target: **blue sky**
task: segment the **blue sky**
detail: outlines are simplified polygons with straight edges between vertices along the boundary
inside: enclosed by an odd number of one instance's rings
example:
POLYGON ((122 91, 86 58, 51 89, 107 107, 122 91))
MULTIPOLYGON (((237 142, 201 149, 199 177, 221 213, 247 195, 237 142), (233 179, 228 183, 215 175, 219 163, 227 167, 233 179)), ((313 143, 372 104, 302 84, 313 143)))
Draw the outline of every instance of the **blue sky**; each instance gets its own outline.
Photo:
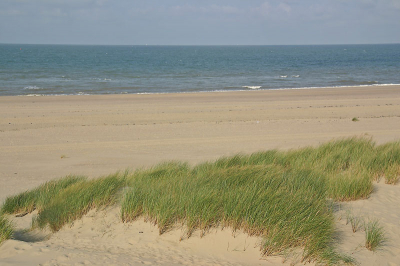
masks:
POLYGON ((217 0, 211 1, 205 0, 67 0, 0 0, 0 43, 90 44, 166 45, 249 45, 300 44, 342 44, 375 43, 400 43, 400 0, 289 0, 285 1, 269 0, 217 0))

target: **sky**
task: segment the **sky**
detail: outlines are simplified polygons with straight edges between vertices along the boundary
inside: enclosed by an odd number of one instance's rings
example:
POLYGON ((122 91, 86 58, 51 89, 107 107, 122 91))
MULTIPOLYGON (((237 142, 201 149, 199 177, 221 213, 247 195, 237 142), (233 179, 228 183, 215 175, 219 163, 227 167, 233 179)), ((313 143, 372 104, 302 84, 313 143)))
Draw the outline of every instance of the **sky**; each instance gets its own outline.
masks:
POLYGON ((116 45, 285 45, 312 44, 347 44, 400 43, 400 0, 289 0, 283 1, 267 0, 139 0, 0 0, 0 43, 43 44, 93 44, 116 45))

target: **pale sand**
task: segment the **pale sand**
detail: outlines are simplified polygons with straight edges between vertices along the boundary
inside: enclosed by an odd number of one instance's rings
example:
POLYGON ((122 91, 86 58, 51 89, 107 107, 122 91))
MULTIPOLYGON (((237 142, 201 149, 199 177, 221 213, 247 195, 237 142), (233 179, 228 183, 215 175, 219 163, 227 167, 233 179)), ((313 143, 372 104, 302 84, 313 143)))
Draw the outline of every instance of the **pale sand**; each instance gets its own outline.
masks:
MULTIPOLYGON (((240 152, 247 153, 274 148, 286 149, 319 144, 335 138, 369 134, 378 144, 400 139, 400 86, 374 87, 242 92, 146 95, 68 96, 24 97, 0 97, 0 183, 0 202, 7 196, 32 188, 48 180, 70 174, 81 174, 94 177, 129 168, 133 169, 167 160, 184 160, 193 164, 240 152), (357 116, 358 122, 350 121, 357 116)), ((66 228, 45 241, 33 242, 10 240, 0 247, 0 265, 42 264, 55 265, 82 263, 123 265, 147 263, 170 265, 192 264, 197 265, 207 264, 270 265, 281 264, 283 258, 269 258, 260 261, 259 249, 254 247, 259 240, 242 234, 234 239, 228 229, 218 233, 211 233, 202 238, 196 237, 179 242, 182 233, 178 230, 159 237, 156 229, 140 221, 126 225, 118 222, 118 209, 112 209, 107 212, 93 213, 70 228, 66 228)), ((363 232, 352 233, 349 225, 344 225, 344 220, 338 220, 338 231, 341 237, 340 248, 353 254, 362 265, 400 265, 400 210, 397 206, 400 199, 400 186, 376 184, 377 190, 369 199, 343 204, 343 208, 352 208, 354 213, 380 219, 391 239, 384 251, 373 253, 363 248, 363 232)), ((28 227, 30 216, 16 219, 21 228, 28 227)), ((35 240, 34 236, 19 234, 17 238, 35 240)))

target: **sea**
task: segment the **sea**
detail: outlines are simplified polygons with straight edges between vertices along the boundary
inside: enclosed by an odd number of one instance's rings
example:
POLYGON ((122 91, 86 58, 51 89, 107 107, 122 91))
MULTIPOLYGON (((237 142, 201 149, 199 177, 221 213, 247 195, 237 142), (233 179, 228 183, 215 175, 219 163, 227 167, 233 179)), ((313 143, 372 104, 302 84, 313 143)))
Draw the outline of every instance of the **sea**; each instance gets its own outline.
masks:
POLYGON ((286 89, 299 89, 321 87, 369 86, 373 85, 386 86, 392 84, 400 84, 400 44, 348 45, 307 45, 285 46, 113 46, 91 45, 40 45, 18 44, 0 44, 0 96, 23 95, 37 96, 56 95, 126 94, 190 93, 197 92, 286 89))

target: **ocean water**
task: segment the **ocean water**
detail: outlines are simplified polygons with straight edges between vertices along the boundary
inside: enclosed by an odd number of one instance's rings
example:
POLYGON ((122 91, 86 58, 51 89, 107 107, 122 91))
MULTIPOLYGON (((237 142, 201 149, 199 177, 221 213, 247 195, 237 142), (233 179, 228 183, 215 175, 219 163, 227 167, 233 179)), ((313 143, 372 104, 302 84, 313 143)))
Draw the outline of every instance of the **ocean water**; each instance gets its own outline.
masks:
POLYGON ((45 45, 0 44, 0 95, 49 95, 162 93, 269 89, 285 89, 342 86, 360 86, 400 84, 400 44, 376 45, 323 45, 301 46, 111 46, 45 45))

